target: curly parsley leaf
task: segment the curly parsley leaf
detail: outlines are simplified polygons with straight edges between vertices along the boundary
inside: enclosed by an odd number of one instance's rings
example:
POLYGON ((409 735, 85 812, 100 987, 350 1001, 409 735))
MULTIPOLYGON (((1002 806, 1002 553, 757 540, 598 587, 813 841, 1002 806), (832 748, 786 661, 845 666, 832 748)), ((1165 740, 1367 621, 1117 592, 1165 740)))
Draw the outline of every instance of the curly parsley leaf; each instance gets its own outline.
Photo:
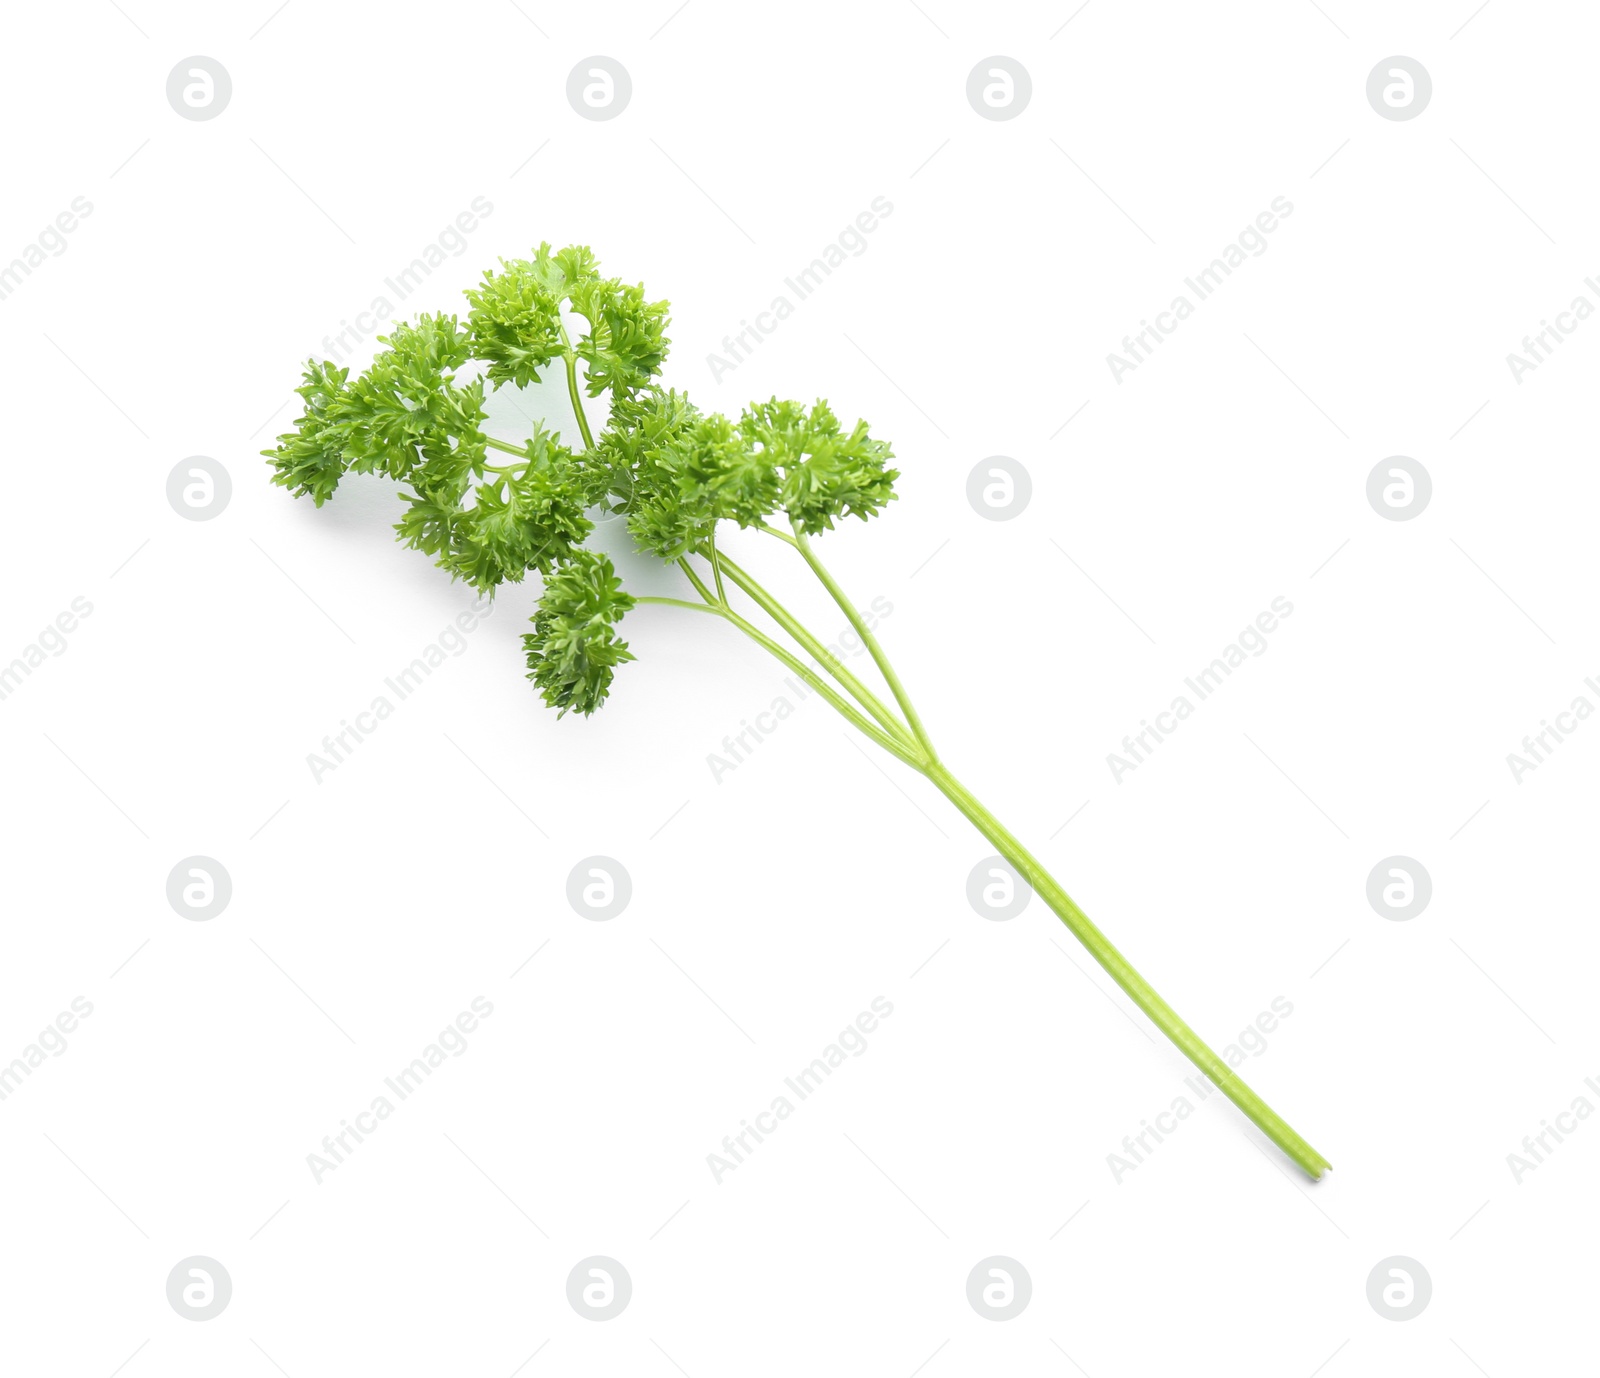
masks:
POLYGON ((304 400, 306 406, 293 431, 279 436, 276 449, 261 452, 272 461, 274 483, 288 488, 294 497, 309 495, 319 508, 334 492, 345 471, 343 426, 337 407, 343 396, 348 371, 325 362, 307 361, 303 384, 295 390, 304 400))
POLYGON ((541 370, 555 358, 582 359, 586 366, 586 393, 593 398, 610 389, 614 413, 661 372, 669 342, 663 334, 668 318, 668 302, 646 302, 643 285, 630 286, 601 276, 596 258, 586 246, 571 246, 555 252, 542 242, 532 259, 502 260, 500 272, 487 272, 482 283, 467 293, 472 309, 469 319, 473 355, 490 363, 489 376, 497 385, 508 380, 524 387, 539 378, 541 370), (567 337, 560 315, 563 301, 588 322, 588 330, 573 344, 567 337))
POLYGON ((591 328, 576 341, 575 352, 586 364, 588 396, 594 397, 610 388, 613 410, 651 383, 663 366, 670 343, 664 333, 669 318, 667 301, 647 302, 642 284, 629 286, 617 280, 594 277, 580 282, 571 292, 572 309, 587 319, 591 328))
POLYGON ((626 643, 616 634, 615 625, 636 602, 622 588, 609 557, 583 549, 548 578, 532 623, 534 630, 524 636, 530 678, 538 688, 546 704, 559 710, 560 716, 570 711, 591 715, 607 697, 617 666, 634 658, 626 643))
POLYGON ((457 387, 454 372, 468 359, 468 338, 451 315, 422 315, 415 324, 398 323, 391 334, 378 339, 389 347, 377 355, 368 371, 351 381, 347 370, 311 361, 299 392, 308 404, 294 431, 279 436, 279 445, 266 453, 276 470, 275 480, 298 494, 310 493, 318 505, 331 496, 344 472, 382 472, 404 481, 420 466, 464 471, 481 464, 485 448, 482 382, 457 387))
POLYGON ((497 469, 480 465, 462 470, 440 466, 438 483, 426 482, 426 465, 412 475, 415 490, 404 518, 395 526, 403 542, 435 557, 437 565, 482 591, 522 579, 530 569, 545 574, 573 556, 593 526, 586 516, 585 480, 569 450, 537 424, 520 462, 497 469), (472 478, 483 479, 472 489, 470 505, 465 501, 472 478))
POLYGON ((553 272, 547 243, 541 246, 535 260, 501 260, 501 271, 486 271, 482 283, 465 293, 472 308, 468 316, 472 355, 489 363, 488 375, 497 385, 508 380, 521 387, 538 380, 540 369, 565 351, 560 322, 562 281, 559 270, 553 272))
POLYGON ((703 512, 712 521, 731 519, 743 527, 755 526, 778 509, 782 479, 772 451, 754 447, 740 429, 720 413, 698 418, 669 448, 676 470, 680 493, 686 503, 703 512))
POLYGON ((611 423, 584 460, 592 481, 592 501, 618 513, 631 513, 637 505, 652 499, 671 475, 655 463, 655 455, 676 440, 699 414, 685 393, 651 387, 615 406, 611 423))
POLYGON ((809 410, 798 402, 773 399, 747 407, 739 426, 744 439, 782 473, 781 502, 793 523, 809 536, 833 529, 835 519, 850 515, 864 520, 880 512, 896 496, 892 488, 900 472, 887 466, 893 452, 888 444, 871 438, 866 422, 859 421, 847 436, 828 404, 820 398, 809 410))

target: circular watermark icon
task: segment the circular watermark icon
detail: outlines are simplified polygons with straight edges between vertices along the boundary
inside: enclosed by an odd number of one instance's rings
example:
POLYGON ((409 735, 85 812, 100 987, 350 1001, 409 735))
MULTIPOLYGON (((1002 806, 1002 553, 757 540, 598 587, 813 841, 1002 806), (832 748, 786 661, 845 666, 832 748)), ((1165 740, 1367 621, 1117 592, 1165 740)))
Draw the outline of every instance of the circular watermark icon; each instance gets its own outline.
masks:
POLYGON ((577 863, 569 874, 566 890, 569 903, 575 912, 584 918, 596 921, 610 920, 623 912, 631 897, 631 879, 625 867, 613 858, 602 856, 591 856, 577 863))
POLYGON ((991 521, 1008 521, 1020 515, 1027 507, 1031 498, 1031 479, 1025 467, 1013 458, 997 455, 980 460, 969 473, 966 485, 966 493, 970 505, 979 516, 991 521))
POLYGON ((1367 79, 1366 92, 1369 103, 1380 116, 1392 121, 1406 121, 1419 116, 1430 102, 1432 90, 1431 77, 1421 63, 1410 57, 1396 55, 1384 59, 1375 65, 1367 79))
POLYGON ((1431 1298, 1432 1287, 1430 1275, 1421 1263, 1407 1256, 1392 1256, 1382 1260, 1373 1267, 1367 1279, 1366 1289, 1369 1302, 1375 1311, 1387 1320, 1402 1321, 1413 1319, 1425 1310, 1431 1298))
POLYGON ((1376 913, 1389 920, 1402 921, 1413 919, 1421 914, 1431 899, 1432 886, 1430 875, 1420 862, 1401 854, 1383 859, 1374 866, 1367 879, 1366 891, 1369 903, 1376 913))
POLYGON ((980 1316, 991 1321, 1007 1321, 1021 1314, 1031 1299, 1032 1283, 1028 1271, 1020 1262, 1005 1256, 991 1256, 977 1263, 967 1278, 966 1290, 969 1303, 980 1316))
POLYGON ((1021 63, 1010 57, 996 55, 985 58, 974 66, 967 80, 966 90, 968 101, 977 114, 988 120, 1001 121, 1013 119, 1022 113, 1031 99, 1031 78, 1021 63))
POLYGON ((180 917, 194 921, 210 920, 221 914, 231 899, 231 877, 221 863, 209 857, 197 855, 183 859, 174 866, 167 879, 166 890, 170 905, 180 917))
POLYGON ((592 121, 608 121, 621 114, 631 99, 632 86, 630 76, 621 63, 610 57, 596 55, 584 59, 574 66, 569 75, 566 86, 567 100, 578 115, 592 121))
POLYGON ((969 903, 980 917, 994 922, 1013 919, 1026 908, 1032 893, 1031 886, 1006 859, 997 854, 979 861, 969 874, 966 887, 969 903))
POLYGON ((230 1274, 220 1262, 206 1256, 192 1256, 177 1263, 167 1277, 166 1290, 170 1305, 183 1318, 194 1321, 206 1321, 214 1318, 226 1308, 231 1298, 232 1286, 230 1274))
POLYGON ((198 55, 182 59, 170 72, 165 86, 168 102, 181 117, 192 121, 208 121, 220 115, 230 102, 232 90, 231 77, 222 64, 213 58, 198 55))
POLYGON ((577 1263, 568 1276, 566 1287, 568 1300, 575 1312, 586 1320, 601 1321, 613 1319, 625 1309, 631 1299, 632 1287, 630 1275, 620 1262, 606 1256, 592 1256, 577 1263))
POLYGON ((1366 483, 1367 498, 1374 511, 1389 521, 1407 521, 1421 515, 1431 501, 1432 487, 1431 476, 1423 465, 1413 458, 1397 455, 1381 460, 1369 473, 1366 483))
POLYGON ((192 521, 207 521, 221 514, 226 508, 231 498, 231 478, 222 464, 207 456, 195 455, 178 462, 169 473, 166 483, 166 494, 170 505, 180 516, 192 521))

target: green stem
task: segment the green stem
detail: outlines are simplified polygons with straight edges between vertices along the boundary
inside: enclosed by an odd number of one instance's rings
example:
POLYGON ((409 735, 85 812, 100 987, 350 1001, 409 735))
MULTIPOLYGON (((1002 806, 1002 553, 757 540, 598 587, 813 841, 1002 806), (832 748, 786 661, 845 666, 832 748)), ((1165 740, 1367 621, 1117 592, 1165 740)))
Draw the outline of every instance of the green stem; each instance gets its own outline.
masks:
POLYGON ((871 740, 914 769, 921 769, 921 761, 897 740, 889 737, 875 726, 835 690, 795 656, 730 609, 724 608, 721 614, 754 641, 797 674, 855 727, 871 740))
POLYGON ((726 605, 727 601, 723 580, 722 570, 715 543, 715 532, 714 527, 708 539, 708 557, 713 573, 717 597, 719 601, 726 605))
POLYGON ((764 522, 755 523, 759 530, 782 541, 791 546, 798 548, 798 543, 793 536, 764 522))
POLYGON ((594 442, 581 399, 576 374, 576 354, 572 347, 564 324, 558 323, 562 342, 569 397, 579 429, 584 441, 586 450, 593 448, 594 442))
POLYGON ((940 763, 934 762, 923 772, 1006 858, 1109 975, 1181 1052, 1314 1181, 1330 1168, 1329 1162, 1277 1114, 1190 1028, 1111 943, 1030 852, 940 763))
POLYGON ((845 667, 842 661, 797 619, 774 597, 735 562, 722 553, 719 558, 733 582, 743 590, 811 655, 892 735, 909 747, 915 746, 915 740, 905 725, 845 667))
POLYGON ((694 570, 686 556, 678 558, 677 563, 706 604, 715 609, 720 609, 726 606, 713 596, 694 570))
POLYGON ((725 605, 711 599, 705 587, 684 560, 679 560, 706 601, 698 604, 686 600, 653 596, 637 597, 635 602, 678 607, 719 617, 729 622, 795 673, 848 721, 872 741, 914 769, 922 769, 922 762, 896 739, 891 738, 881 731, 800 660, 725 605))
POLYGON ((527 462, 528 456, 526 447, 516 445, 491 437, 485 436, 484 441, 487 446, 511 455, 517 456, 527 462))
POLYGON ((904 727, 770 594, 724 556, 729 576, 820 662, 881 722, 886 715, 893 723, 892 736, 880 731, 791 654, 716 600, 685 559, 678 561, 706 603, 703 607, 683 600, 643 599, 639 601, 672 603, 726 618, 804 679, 866 736, 933 782, 1043 900, 1096 961, 1160 1031, 1313 1181, 1323 1176, 1331 1164, 1227 1065, 1146 981, 1023 844, 938 760, 895 671, 843 590, 812 553, 804 533, 796 529, 793 540, 765 524, 762 529, 794 544, 860 635, 903 711, 917 741, 907 740, 904 727))
POLYGON ((635 596, 634 603, 641 605, 653 605, 670 606, 720 616, 719 610, 704 603, 696 603, 688 600, 659 596, 635 596))
POLYGON ((847 594, 812 552, 808 539, 798 527, 794 527, 794 543, 804 559, 834 599, 866 646, 885 681, 891 690, 913 734, 930 761, 937 762, 937 753, 894 669, 847 594))

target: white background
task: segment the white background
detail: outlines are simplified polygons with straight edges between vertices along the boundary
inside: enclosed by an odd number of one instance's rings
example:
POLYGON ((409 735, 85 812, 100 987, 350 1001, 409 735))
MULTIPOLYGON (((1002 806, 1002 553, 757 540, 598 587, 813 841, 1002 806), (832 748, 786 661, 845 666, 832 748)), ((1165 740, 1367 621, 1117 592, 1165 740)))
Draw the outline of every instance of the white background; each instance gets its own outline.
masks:
MULTIPOLYGON (((85 2, 9 11, 1 261, 83 195, 94 211, 0 307, 9 482, 0 660, 10 662, 78 596, 94 611, 0 706, 5 822, 0 1057, 11 1059, 79 995, 95 1012, 0 1107, 2 1367, 26 1374, 814 1374, 1512 1374, 1569 1366, 1590 1352, 1597 1129, 1587 1122, 1518 1183, 1505 1158, 1600 1076, 1593 994, 1593 792, 1600 726, 1586 724, 1519 785, 1505 758, 1600 672, 1593 608, 1595 323, 1518 384, 1505 356, 1586 288, 1600 212, 1592 170, 1594 15, 1575 3, 1137 5, 687 4, 231 5, 85 2), (520 636, 537 589, 513 586, 451 661, 320 784, 305 760, 472 600, 388 532, 399 502, 380 482, 355 483, 320 511, 272 486, 258 452, 293 417, 298 366, 480 195, 494 209, 402 311, 447 310, 495 258, 575 241, 674 306, 667 379, 709 408, 822 394, 896 444, 901 501, 820 544, 856 596, 893 603, 881 632, 951 767, 1024 838, 1190 1023, 1220 1047, 1279 996, 1294 1007, 1244 1074, 1335 1166, 1312 1187, 1216 1095, 1120 1183, 1106 1157, 1182 1092, 1189 1072, 1038 902, 1008 924, 977 917, 964 887, 988 848, 925 782, 861 749, 814 699, 718 784, 706 756, 783 690, 779 671, 722 625, 653 607, 624 624, 637 657, 593 720, 556 719, 525 683, 520 636), (895 1005, 867 1047, 719 1186, 705 1159, 878 995, 895 1005), (1278 595, 1295 605, 1269 644, 1120 784, 1105 758, 1278 595), (868 242, 737 371, 714 382, 706 357, 879 195, 894 207, 868 242), (1105 357, 1280 195, 1294 213, 1148 362, 1116 383, 1105 357), (306 1159, 478 995, 494 1005, 469 1044, 319 1185, 306 1159), (615 121, 580 120, 564 97, 568 71, 592 53, 624 63, 634 95, 615 121), (609 924, 580 919, 564 897, 569 870, 595 853, 626 865, 634 898, 609 924), (1435 492, 1416 521, 1383 521, 1365 499, 1366 474, 1396 453, 1424 463, 1435 492), (167 1305, 166 1275, 191 1254, 221 1260, 235 1288, 225 1313, 196 1325, 167 1305), (627 1266, 633 1302, 603 1325, 579 1318, 564 1295, 572 1265, 599 1253, 627 1266), (164 97, 168 71, 194 53, 227 67, 233 100, 212 122, 180 120, 164 97), (972 466, 999 453, 1027 466, 1034 496, 1015 521, 981 520, 964 495, 972 466), (1366 102, 1367 73, 1392 53, 1422 62, 1435 90, 1419 119, 1388 122, 1366 102), (968 71, 992 53, 1023 63, 1034 93, 1019 119, 981 120, 964 96, 968 71), (214 521, 182 521, 164 496, 168 471, 198 453, 229 470, 233 500, 214 521), (1369 870, 1394 853, 1427 867, 1433 902, 1409 923, 1379 918, 1364 895, 1369 870), (1367 1274, 1391 1254, 1422 1262, 1434 1282, 1426 1312, 1396 1324, 1367 1303, 1367 1274), (1031 1306, 997 1325, 967 1305, 968 1271, 996 1253, 1028 1268, 1031 1306), (227 867, 233 900, 209 923, 175 915, 165 877, 195 853, 227 867)), ((837 635, 780 546, 734 542, 837 635)))

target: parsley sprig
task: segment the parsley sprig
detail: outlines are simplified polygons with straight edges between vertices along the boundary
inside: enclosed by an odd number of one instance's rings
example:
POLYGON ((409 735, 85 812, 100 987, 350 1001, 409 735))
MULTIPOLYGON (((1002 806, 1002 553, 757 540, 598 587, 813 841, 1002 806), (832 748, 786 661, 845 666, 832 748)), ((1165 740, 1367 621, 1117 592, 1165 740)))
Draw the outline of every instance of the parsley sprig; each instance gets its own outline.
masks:
POLYGON ((657 383, 667 354, 668 303, 647 301, 643 287, 603 276, 589 248, 541 246, 530 259, 504 260, 468 293, 466 323, 430 314, 394 328, 368 370, 357 378, 325 362, 308 361, 300 389, 305 411, 268 455, 277 483, 321 506, 348 472, 383 473, 406 487, 399 537, 456 577, 489 594, 536 571, 544 585, 525 640, 530 681, 557 713, 591 714, 605 702, 619 669, 634 658, 617 627, 633 610, 648 604, 718 618, 785 665, 872 742, 931 781, 1016 870, 1159 1029, 1310 1177, 1320 1177, 1328 1161, 1265 1104, 1143 979, 1037 860, 947 769, 880 643, 812 545, 845 518, 872 519, 896 498, 892 450, 861 421, 847 429, 824 400, 752 402, 738 418, 699 410, 685 394, 657 383), (755 577, 717 545, 725 523, 770 537, 810 569, 870 653, 888 695, 867 686, 755 577), (484 433, 484 385, 526 387, 560 364, 582 442, 572 449, 538 423, 520 445, 484 433), (686 597, 632 596, 609 558, 586 546, 595 510, 622 516, 637 546, 682 571, 686 597), (487 366, 482 376, 461 384, 457 377, 473 359, 487 366), (585 400, 607 399, 596 435, 585 400), (588 326, 573 340, 567 320, 588 326))

